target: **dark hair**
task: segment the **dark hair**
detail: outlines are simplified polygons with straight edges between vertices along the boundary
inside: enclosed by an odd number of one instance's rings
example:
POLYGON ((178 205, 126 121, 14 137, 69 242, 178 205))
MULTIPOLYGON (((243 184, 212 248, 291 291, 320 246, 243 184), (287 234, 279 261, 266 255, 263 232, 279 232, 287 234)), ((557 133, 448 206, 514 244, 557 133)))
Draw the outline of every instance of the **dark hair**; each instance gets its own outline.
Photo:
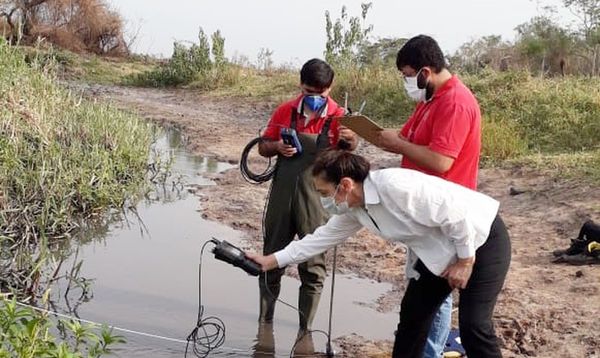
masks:
POLYGON ((369 162, 363 157, 344 150, 334 149, 330 149, 323 152, 319 155, 314 163, 312 171, 312 176, 321 176, 327 181, 337 185, 343 177, 351 177, 354 181, 362 183, 368 175, 370 168, 369 162))
POLYGON ((405 66, 411 66, 416 72, 425 66, 431 67, 436 74, 447 67, 443 53, 438 44, 433 38, 425 35, 418 35, 407 41, 397 54, 396 63, 398 70, 400 70, 405 66))
POLYGON ((314 58, 306 62, 302 67, 300 73, 300 77, 301 83, 315 88, 324 90, 330 87, 333 81, 334 77, 334 71, 330 65, 324 61, 316 58, 314 58))

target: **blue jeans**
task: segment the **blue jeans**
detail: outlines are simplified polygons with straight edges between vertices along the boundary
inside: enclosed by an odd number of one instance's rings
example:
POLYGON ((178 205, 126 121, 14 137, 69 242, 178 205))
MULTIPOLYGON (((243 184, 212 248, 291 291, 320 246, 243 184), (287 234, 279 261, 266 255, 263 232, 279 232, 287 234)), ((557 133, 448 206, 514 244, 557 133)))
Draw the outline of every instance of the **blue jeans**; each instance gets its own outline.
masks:
POLYGON ((450 294, 441 305, 434 318, 428 335, 423 357, 426 358, 439 358, 443 356, 444 349, 447 341, 451 326, 452 300, 452 294, 450 294))

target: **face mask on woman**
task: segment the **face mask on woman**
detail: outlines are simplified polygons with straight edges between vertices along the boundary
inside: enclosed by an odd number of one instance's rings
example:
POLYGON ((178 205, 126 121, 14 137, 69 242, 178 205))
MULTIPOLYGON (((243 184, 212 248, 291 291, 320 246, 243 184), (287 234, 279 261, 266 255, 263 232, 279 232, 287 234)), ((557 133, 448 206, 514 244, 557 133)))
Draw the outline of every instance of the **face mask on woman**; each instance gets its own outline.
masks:
POLYGON ((350 209, 347 200, 347 194, 346 198, 343 202, 335 204, 335 197, 337 193, 339 188, 339 183, 332 196, 325 197, 321 197, 321 203, 326 211, 333 215, 341 215, 347 213, 350 209))

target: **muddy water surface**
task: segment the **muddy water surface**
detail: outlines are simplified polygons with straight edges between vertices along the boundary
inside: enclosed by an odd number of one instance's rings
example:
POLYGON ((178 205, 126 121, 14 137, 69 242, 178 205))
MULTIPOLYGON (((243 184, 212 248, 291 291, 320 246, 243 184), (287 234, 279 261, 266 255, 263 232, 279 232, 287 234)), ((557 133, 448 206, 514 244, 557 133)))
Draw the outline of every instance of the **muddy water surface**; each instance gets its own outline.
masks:
MULTIPOLYGON (((215 185, 202 175, 234 168, 229 164, 216 162, 205 158, 189 155, 182 147, 180 134, 169 130, 157 143, 156 148, 173 154, 172 178, 150 195, 151 199, 138 204, 136 215, 129 213, 121 221, 110 226, 107 233, 80 246, 77 258, 83 262, 80 276, 93 281, 90 292, 85 300, 78 300, 78 288, 71 289, 68 303, 62 296, 57 303, 57 309, 77 315, 81 318, 155 335, 184 340, 195 325, 198 307, 198 269, 201 246, 212 237, 226 240, 237 245, 243 245, 243 233, 220 224, 202 219, 199 199, 188 192, 189 185, 215 185), (184 183, 173 187, 172 182, 184 183)), ((224 346, 210 356, 274 356, 263 352, 275 352, 275 356, 288 357, 297 335, 297 312, 282 304, 278 304, 274 326, 259 330, 257 322, 258 298, 257 279, 232 266, 214 259, 209 245, 202 258, 202 302, 205 316, 215 316, 221 319, 227 328, 224 346)), ((337 275, 334 296, 332 338, 355 333, 370 339, 391 339, 398 318, 396 313, 380 313, 373 309, 378 298, 391 289, 391 285, 342 275, 337 275)), ((128 340, 115 353, 121 357, 183 357, 185 348, 183 343, 118 331, 128 340)), ((325 287, 321 305, 313 328, 327 331, 331 277, 325 287)), ((281 299, 296 306, 299 281, 284 276, 281 299)), ((322 334, 315 333, 313 337, 316 351, 324 351, 326 339, 322 334)), ((64 283, 56 291, 65 292, 64 283)))

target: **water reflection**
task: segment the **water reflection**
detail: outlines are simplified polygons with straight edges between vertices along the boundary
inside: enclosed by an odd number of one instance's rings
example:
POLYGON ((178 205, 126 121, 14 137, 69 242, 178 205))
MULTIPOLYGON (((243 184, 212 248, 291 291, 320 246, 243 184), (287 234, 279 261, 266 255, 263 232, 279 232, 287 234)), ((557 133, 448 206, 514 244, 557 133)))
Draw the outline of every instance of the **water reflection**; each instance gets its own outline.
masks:
MULTIPOLYGON (((206 172, 217 172, 234 166, 191 155, 182 148, 177 132, 167 131, 156 143, 157 148, 166 148, 165 160, 171 161, 170 178, 183 178, 177 186, 171 179, 153 187, 153 192, 134 207, 115 213, 101 225, 86 230, 78 246, 65 246, 56 251, 68 256, 63 261, 56 255, 61 277, 54 282, 51 295, 54 310, 90 320, 173 338, 184 340, 195 325, 198 311, 198 265, 201 246, 213 236, 239 245, 243 234, 225 226, 201 219, 198 199, 187 190, 190 184, 211 185, 211 181, 202 176, 206 172)), ((218 357, 289 357, 298 336, 297 312, 280 305, 277 309, 275 322, 267 326, 258 326, 258 282, 239 269, 213 259, 207 251, 202 261, 202 299, 206 316, 217 316, 226 323, 226 345, 210 355, 218 357)), ((392 286, 341 275, 336 278, 336 296, 334 316, 334 337, 354 333, 373 339, 391 338, 398 316, 394 313, 378 313, 368 306, 392 286)), ((186 344, 134 335, 126 334, 127 343, 116 350, 116 357, 182 357, 186 344)), ((296 347, 296 356, 317 355, 325 349, 326 337, 320 334, 305 337, 296 347)), ((281 300, 292 303, 297 302, 298 281, 286 276, 282 282, 281 300)), ((314 323, 315 328, 327 327, 329 280, 326 280, 321 304, 314 323)))

